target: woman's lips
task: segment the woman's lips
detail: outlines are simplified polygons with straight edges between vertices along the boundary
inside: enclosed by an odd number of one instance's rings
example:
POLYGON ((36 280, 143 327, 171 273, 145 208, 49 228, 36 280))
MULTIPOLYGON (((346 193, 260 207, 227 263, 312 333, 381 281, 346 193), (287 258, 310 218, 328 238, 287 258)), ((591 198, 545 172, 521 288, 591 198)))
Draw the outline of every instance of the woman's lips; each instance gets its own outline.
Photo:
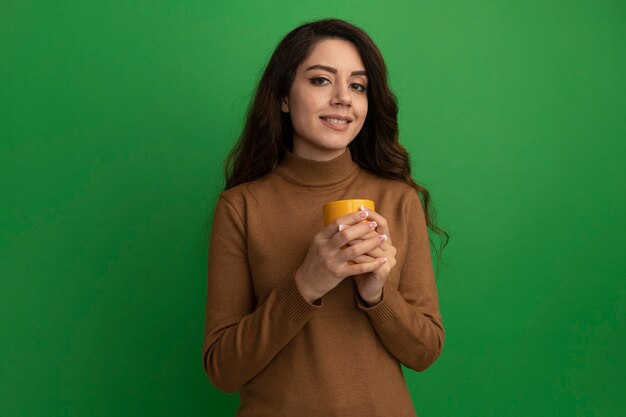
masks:
POLYGON ((345 121, 341 122, 337 119, 320 117, 321 122, 330 128, 334 130, 340 131, 344 131, 348 129, 351 122, 352 121, 345 121))

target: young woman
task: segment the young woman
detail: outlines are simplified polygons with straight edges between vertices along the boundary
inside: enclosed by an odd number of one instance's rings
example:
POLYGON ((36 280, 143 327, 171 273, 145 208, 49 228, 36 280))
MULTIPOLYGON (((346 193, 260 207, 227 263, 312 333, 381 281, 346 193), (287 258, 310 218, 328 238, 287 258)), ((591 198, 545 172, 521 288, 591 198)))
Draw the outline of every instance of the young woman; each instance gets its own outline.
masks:
POLYGON ((204 368, 214 385, 225 392, 240 391, 239 416, 409 416, 416 415, 400 364, 421 372, 432 364, 441 353, 444 336, 430 252, 427 227, 447 237, 446 233, 435 226, 428 209, 429 191, 413 182, 407 153, 398 141, 396 101, 388 86, 385 64, 377 47, 364 31, 342 20, 326 19, 301 25, 282 39, 267 65, 250 108, 243 133, 227 161, 226 188, 217 201, 210 240, 207 312, 203 356, 204 368), (377 210, 360 210, 323 227, 322 208, 326 202, 352 198, 373 199, 377 210))

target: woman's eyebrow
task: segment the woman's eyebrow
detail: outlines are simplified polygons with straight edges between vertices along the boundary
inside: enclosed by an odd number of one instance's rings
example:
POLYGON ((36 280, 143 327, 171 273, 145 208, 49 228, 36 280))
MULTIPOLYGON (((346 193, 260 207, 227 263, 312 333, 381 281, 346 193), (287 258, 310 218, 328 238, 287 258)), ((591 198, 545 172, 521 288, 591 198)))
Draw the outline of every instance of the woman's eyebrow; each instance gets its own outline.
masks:
MULTIPOLYGON (((309 70, 320 69, 335 74, 337 73, 337 69, 325 65, 317 64, 306 68, 307 72, 309 70)), ((358 75, 363 75, 367 76, 366 71, 364 70, 358 70, 360 71, 355 71, 351 72, 352 77, 353 76, 358 75)))

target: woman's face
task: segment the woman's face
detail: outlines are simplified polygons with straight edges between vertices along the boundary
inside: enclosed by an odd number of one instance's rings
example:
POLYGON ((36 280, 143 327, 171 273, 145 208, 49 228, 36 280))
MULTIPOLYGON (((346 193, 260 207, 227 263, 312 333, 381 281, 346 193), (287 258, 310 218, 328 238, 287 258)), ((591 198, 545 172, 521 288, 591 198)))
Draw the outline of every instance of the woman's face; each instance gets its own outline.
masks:
POLYGON ((368 81, 360 55, 355 45, 348 41, 340 39, 326 39, 317 43, 310 54, 298 67, 288 96, 284 98, 281 104, 281 111, 290 114, 294 132, 293 143, 293 152, 302 158, 321 161, 330 160, 342 154, 361 129, 368 112, 367 87, 368 81))

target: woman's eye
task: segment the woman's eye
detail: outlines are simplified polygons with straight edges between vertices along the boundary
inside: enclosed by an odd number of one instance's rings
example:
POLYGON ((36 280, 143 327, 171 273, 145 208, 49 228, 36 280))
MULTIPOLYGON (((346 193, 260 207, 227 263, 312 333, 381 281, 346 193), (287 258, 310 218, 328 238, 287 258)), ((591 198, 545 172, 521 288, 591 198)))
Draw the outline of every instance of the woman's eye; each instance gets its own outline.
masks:
POLYGON ((315 85, 322 85, 326 83, 327 82, 331 82, 327 79, 322 77, 315 77, 310 79, 311 83, 315 85))
POLYGON ((363 85, 358 83, 353 83, 352 86, 356 91, 360 92, 364 92, 368 89, 363 85))

